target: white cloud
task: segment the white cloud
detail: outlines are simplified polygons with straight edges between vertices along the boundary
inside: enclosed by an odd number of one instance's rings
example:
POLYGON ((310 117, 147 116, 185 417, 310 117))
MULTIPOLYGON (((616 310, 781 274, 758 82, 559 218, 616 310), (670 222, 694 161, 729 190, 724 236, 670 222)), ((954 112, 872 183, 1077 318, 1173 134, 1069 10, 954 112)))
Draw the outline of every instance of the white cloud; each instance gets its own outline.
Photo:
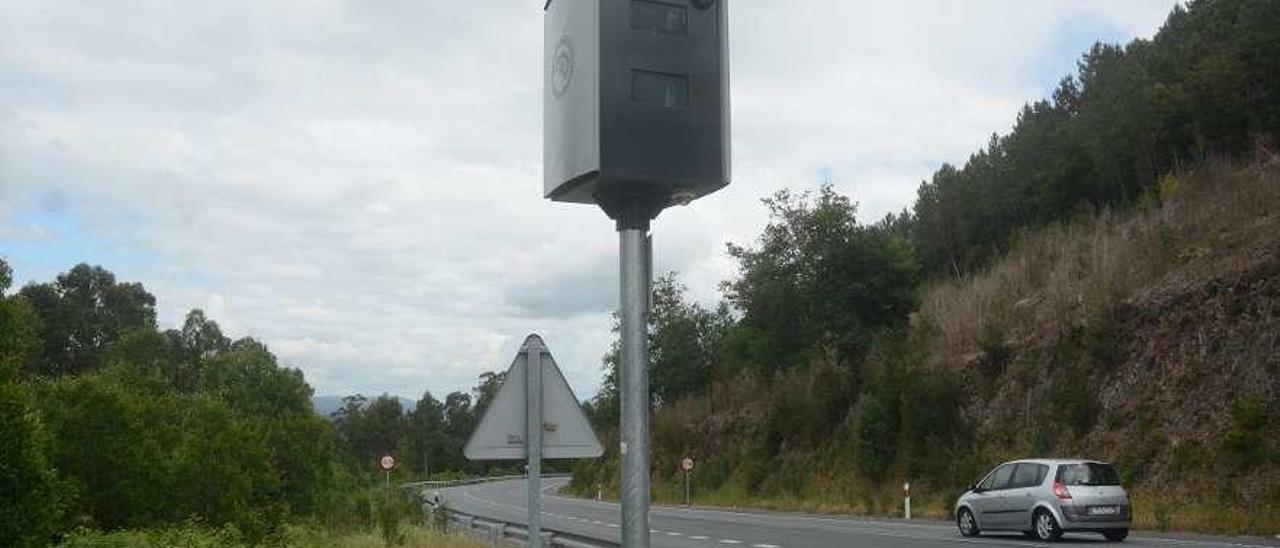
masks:
MULTIPOLYGON (((116 270, 123 278, 140 280, 160 299, 162 324, 177 325, 188 308, 205 307, 231 334, 262 338, 287 362, 301 367, 321 394, 444 391, 471 386, 480 371, 504 368, 527 332, 542 331, 580 397, 594 393, 610 335, 609 311, 616 299, 616 243, 611 224, 594 208, 548 203, 540 198, 540 5, 526 0, 471 2, 118 2, 108 3, 0 1, 0 242, 44 234, 15 215, 57 190, 86 230, 134 245, 151 262, 116 270)), ((750 242, 765 220, 757 199, 782 186, 812 187, 823 172, 860 202, 866 219, 908 206, 918 183, 944 161, 960 162, 994 131, 1007 131, 1019 104, 1040 94, 1046 83, 1028 76, 1063 21, 1082 17, 1136 36, 1153 34, 1174 0, 1090 1, 861 2, 813 0, 804 2, 735 2, 732 6, 734 184, 690 207, 666 211, 655 225, 657 267, 679 270, 697 298, 710 302, 734 265, 723 256, 723 241, 750 242)))

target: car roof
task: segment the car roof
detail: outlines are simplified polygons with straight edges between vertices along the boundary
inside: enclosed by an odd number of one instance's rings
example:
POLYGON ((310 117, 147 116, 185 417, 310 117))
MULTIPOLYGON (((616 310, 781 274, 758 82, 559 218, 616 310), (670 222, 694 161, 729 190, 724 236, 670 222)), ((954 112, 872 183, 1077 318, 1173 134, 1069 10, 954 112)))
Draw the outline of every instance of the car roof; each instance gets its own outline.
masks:
POLYGON ((1028 458, 1009 461, 1006 463, 1034 463, 1048 465, 1081 464, 1088 463, 1109 464, 1103 461, 1088 459, 1047 458, 1028 458))

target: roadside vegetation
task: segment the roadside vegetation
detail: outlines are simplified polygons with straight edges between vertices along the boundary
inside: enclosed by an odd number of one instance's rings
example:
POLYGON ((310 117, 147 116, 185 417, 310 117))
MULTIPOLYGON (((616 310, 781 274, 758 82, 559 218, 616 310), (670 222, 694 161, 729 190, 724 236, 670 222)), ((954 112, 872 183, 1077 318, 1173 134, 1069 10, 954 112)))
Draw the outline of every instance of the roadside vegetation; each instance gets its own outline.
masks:
MULTIPOLYGON (((945 166, 921 186, 914 207, 871 224, 858 220, 856 203, 826 185, 811 193, 780 192, 763 201, 772 220, 752 245, 728 245, 739 272, 723 284, 723 302, 713 306, 689 302, 674 272, 657 280, 651 319, 654 497, 667 503, 684 500, 679 460, 690 455, 699 462, 692 478, 695 503, 900 516, 903 481, 911 480, 915 514, 944 518, 965 487, 1001 460, 1029 456, 1087 457, 1115 461, 1135 499, 1136 527, 1261 534, 1280 533, 1280 292, 1280 155, 1280 4, 1264 0, 1199 0, 1177 7, 1154 39, 1093 47, 1050 98, 1026 105, 1009 135, 995 136, 962 167, 945 166)), ((579 463, 570 488, 585 495, 616 492, 616 352, 605 357, 605 389, 592 404, 595 425, 608 438, 606 460, 579 463)))
MULTIPOLYGON (((395 482, 419 478, 430 461, 434 476, 451 477, 486 471, 461 459, 460 446, 480 409, 467 394, 452 394, 443 405, 428 394, 407 414, 396 399, 351 397, 331 421, 313 412, 312 390, 299 370, 281 365, 265 345, 249 337, 231 341, 200 309, 189 312, 181 329, 157 329, 154 297, 139 284, 120 282, 106 269, 82 264, 46 283, 31 283, 12 293, 10 267, 0 258, 0 501, 0 546, 33 547, 53 546, 218 545, 356 545, 376 537, 387 546, 444 542, 424 531, 419 507, 397 488, 384 489, 376 458, 390 453, 402 461, 395 482)), ((496 377, 487 374, 477 392, 480 399, 496 377)))
MULTIPOLYGON (((254 545, 246 543, 234 528, 215 529, 196 524, 185 524, 158 529, 131 530, 108 533, 89 531, 74 531, 58 548, 246 548, 254 545)), ((385 537, 375 532, 337 532, 306 525, 287 525, 279 545, 290 548, 312 548, 321 546, 335 548, 381 548, 387 545, 385 537)), ((407 548, 479 548, 485 545, 463 537, 445 534, 420 524, 403 528, 398 545, 407 548)))

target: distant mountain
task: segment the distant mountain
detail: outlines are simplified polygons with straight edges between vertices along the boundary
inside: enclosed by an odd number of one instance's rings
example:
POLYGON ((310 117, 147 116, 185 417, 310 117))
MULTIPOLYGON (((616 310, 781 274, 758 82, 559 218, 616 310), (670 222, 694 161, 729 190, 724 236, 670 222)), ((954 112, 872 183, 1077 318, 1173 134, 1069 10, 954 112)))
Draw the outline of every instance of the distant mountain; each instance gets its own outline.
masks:
MULTIPOLYGON (((342 401, 345 396, 312 396, 312 406, 316 413, 326 418, 331 418, 331 414, 342 407, 342 401)), ((401 397, 398 398, 405 412, 412 410, 416 405, 416 401, 401 397)))

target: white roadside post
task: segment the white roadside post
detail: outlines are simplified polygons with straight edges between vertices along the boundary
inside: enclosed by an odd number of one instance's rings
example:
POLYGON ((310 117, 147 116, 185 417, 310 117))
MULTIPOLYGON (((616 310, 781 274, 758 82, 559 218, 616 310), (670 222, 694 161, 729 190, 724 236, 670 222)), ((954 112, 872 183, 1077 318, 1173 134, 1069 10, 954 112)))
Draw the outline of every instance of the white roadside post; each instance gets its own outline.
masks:
POLYGON ((911 507, 910 484, 909 482, 904 482, 903 487, 905 495, 904 507, 905 511, 905 519, 910 521, 911 517, 911 507))

